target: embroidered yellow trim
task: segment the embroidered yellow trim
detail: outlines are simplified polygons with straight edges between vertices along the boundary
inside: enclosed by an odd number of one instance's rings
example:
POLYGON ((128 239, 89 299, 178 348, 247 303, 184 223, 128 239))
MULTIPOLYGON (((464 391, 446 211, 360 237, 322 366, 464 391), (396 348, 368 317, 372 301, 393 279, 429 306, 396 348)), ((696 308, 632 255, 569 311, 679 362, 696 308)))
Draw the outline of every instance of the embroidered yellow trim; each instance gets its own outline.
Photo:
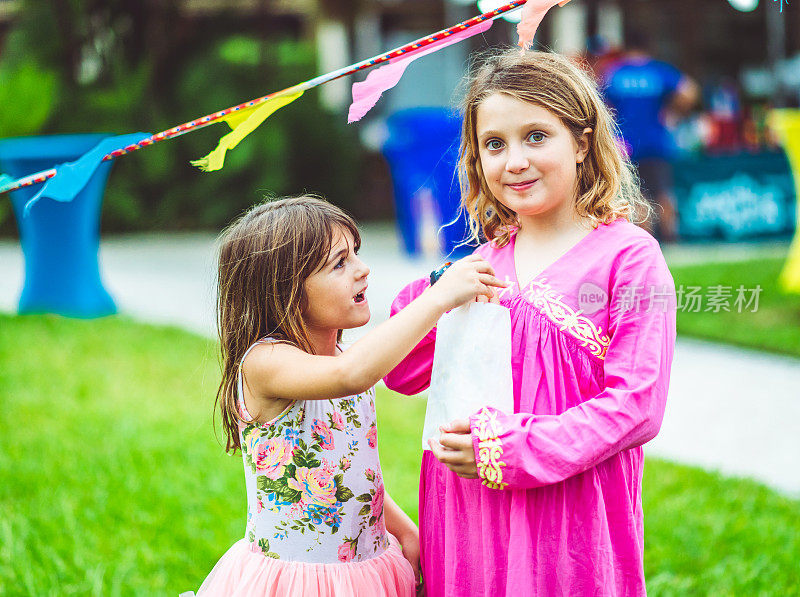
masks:
POLYGON ((603 333, 602 328, 596 325, 588 318, 582 315, 582 310, 575 311, 570 306, 563 302, 563 295, 558 295, 544 278, 540 280, 535 279, 530 283, 527 293, 528 300, 556 324, 560 326, 562 331, 566 331, 572 336, 581 342, 584 347, 588 348, 591 354, 604 360, 610 341, 609 335, 603 333))
POLYGON ((483 484, 490 488, 497 489, 504 489, 508 484, 502 482, 503 477, 502 468, 507 465, 499 459, 503 453, 502 443, 498 437, 500 431, 496 420, 497 414, 483 408, 476 417, 478 444, 478 458, 477 467, 479 476, 483 479, 483 484))

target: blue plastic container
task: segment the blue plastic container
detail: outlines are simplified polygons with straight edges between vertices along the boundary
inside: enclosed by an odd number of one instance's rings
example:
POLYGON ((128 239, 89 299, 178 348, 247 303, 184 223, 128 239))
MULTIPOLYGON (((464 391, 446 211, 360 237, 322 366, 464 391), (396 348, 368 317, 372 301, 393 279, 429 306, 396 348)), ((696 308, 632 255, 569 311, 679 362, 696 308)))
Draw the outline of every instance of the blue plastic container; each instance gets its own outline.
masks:
POLYGON ((468 236, 467 220, 465 214, 459 215, 460 191, 456 168, 461 127, 461 117, 456 113, 441 107, 421 107, 400 111, 387 118, 389 137, 383 148, 383 152, 389 164, 392 175, 397 223, 403 246, 409 255, 419 254, 420 246, 418 225, 420 216, 415 210, 414 196, 424 187, 431 191, 438 209, 439 222, 444 226, 440 231, 441 247, 443 254, 457 257, 472 253, 473 247, 458 247, 468 236))
MULTIPOLYGON (((44 198, 33 205, 27 217, 23 217, 24 205, 42 188, 40 184, 13 191, 11 197, 25 260, 25 280, 19 302, 19 313, 54 313, 75 318, 93 318, 116 313, 116 306, 101 282, 98 259, 100 209, 106 182, 113 162, 107 161, 101 164, 84 189, 70 202, 59 202, 44 198)), ((65 162, 74 161, 110 135, 102 134, 81 134, 0 139, 0 172, 15 178, 20 178, 65 162)))

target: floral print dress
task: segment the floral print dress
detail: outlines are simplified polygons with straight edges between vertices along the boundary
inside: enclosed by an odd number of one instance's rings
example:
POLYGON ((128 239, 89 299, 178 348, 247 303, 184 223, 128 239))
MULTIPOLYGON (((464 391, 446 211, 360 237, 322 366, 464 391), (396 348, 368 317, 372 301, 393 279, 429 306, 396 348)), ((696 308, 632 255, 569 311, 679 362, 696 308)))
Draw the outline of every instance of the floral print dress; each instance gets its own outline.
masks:
MULTIPOLYGON (((272 558, 309 562, 349 562, 374 558, 389 546, 383 515, 384 488, 378 456, 374 389, 364 393, 340 399, 296 401, 283 413, 268 423, 239 424, 248 500, 246 537, 253 550, 272 558)), ((252 420, 242 400, 242 380, 239 376, 239 406, 244 420, 252 420)))
MULTIPOLYGON (((387 532, 383 516, 384 488, 378 454, 374 390, 339 399, 294 401, 280 416, 266 423, 255 422, 244 405, 241 366, 238 381, 238 405, 245 422, 239 425, 248 507, 245 537, 233 545, 222 557, 199 589, 197 596, 278 597, 297 595, 387 597, 411 597, 415 591, 415 579, 411 566, 404 558, 396 539, 387 532)), ((273 341, 267 338, 251 346, 242 359, 258 344, 273 341)))

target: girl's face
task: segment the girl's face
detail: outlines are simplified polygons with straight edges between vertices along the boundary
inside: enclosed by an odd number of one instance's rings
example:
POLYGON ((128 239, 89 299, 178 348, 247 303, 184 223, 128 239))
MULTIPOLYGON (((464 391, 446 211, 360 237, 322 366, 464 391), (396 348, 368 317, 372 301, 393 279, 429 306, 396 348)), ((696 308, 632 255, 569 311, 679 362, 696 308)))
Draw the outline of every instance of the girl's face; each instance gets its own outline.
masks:
POLYGON ((521 224, 528 217, 564 218, 572 216, 577 190, 577 164, 585 159, 589 146, 588 136, 592 129, 585 129, 580 139, 576 139, 558 117, 543 107, 523 101, 503 93, 494 93, 479 104, 476 114, 476 132, 480 163, 488 188, 497 200, 520 217, 521 224))
POLYGON ((309 329, 321 331, 356 328, 364 325, 370 320, 370 310, 365 294, 369 269, 358 257, 354 251, 354 240, 350 231, 340 231, 322 268, 307 278, 305 282, 305 290, 308 302, 304 314, 305 322, 309 329))

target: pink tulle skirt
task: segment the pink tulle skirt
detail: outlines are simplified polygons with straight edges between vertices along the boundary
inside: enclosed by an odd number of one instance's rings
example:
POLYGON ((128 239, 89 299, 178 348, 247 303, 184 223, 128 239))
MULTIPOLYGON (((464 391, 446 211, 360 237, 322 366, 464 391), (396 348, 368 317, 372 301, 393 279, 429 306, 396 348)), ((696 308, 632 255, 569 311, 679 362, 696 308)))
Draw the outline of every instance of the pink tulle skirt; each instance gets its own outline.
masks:
MULTIPOLYGON (((403 556, 399 545, 394 537, 390 536, 390 546, 382 555, 365 561, 341 563, 310 563, 286 561, 269 558, 259 553, 251 552, 247 539, 240 539, 223 555, 198 590, 197 597, 288 597, 292 596, 347 597, 412 597, 415 593, 415 580, 411 565, 403 556)), ((190 593, 181 593, 181 597, 193 595, 190 593)))

